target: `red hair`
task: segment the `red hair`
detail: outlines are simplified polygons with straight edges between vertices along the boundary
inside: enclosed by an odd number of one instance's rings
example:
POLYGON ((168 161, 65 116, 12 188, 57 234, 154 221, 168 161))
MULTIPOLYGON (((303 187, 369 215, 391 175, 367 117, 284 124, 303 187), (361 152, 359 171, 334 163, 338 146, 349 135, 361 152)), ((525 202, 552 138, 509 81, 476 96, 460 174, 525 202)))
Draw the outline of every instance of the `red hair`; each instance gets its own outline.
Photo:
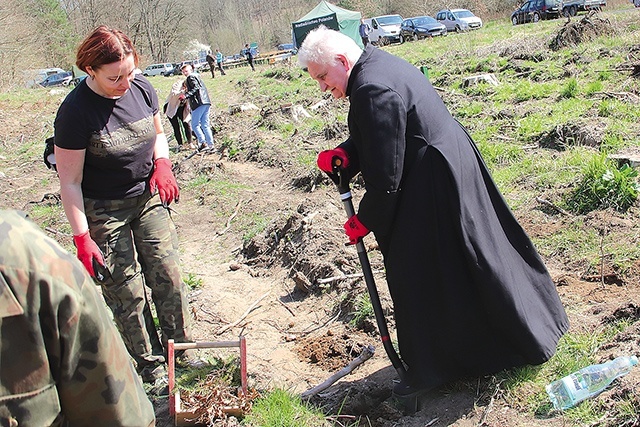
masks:
POLYGON ((89 66, 96 70, 103 65, 108 64, 122 60, 129 55, 133 55, 135 66, 137 67, 139 62, 139 58, 131 40, 122 31, 102 25, 97 28, 82 42, 77 51, 76 64, 80 69, 86 72, 89 66))

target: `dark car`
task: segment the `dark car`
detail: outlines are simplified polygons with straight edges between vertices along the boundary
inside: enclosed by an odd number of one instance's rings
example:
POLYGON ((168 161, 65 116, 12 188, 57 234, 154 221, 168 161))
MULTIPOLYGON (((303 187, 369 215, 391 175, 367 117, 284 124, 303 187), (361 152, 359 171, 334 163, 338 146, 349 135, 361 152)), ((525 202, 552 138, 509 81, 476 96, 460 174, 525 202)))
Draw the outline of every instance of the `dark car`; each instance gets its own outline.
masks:
POLYGON ((400 42, 403 43, 407 40, 413 40, 415 41, 429 37, 440 36, 447 36, 447 31, 446 26, 430 16, 416 16, 418 17, 408 18, 403 20, 400 29, 400 42))
POLYGON ((50 75, 44 80, 39 84, 44 87, 59 86, 66 86, 70 83, 73 78, 72 72, 62 72, 50 75))
POLYGON ((172 63, 173 67, 173 69, 172 70, 168 70, 163 73, 163 76, 168 77, 176 75, 181 75, 181 67, 183 63, 172 63))
POLYGON ((528 0, 519 8, 512 13, 511 17, 511 21, 513 25, 523 24, 529 22, 537 22, 544 19, 551 19, 559 17, 561 9, 559 0, 528 0))

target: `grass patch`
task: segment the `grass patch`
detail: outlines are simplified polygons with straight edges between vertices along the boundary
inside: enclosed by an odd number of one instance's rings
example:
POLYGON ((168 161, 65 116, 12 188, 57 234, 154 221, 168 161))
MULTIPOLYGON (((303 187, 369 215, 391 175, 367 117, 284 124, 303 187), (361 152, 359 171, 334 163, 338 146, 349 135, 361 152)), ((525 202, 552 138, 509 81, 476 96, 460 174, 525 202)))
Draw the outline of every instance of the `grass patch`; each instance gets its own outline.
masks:
POLYGON ((204 284, 202 278, 201 278, 196 275, 192 273, 188 273, 186 277, 183 278, 184 283, 192 290, 196 290, 202 288, 204 284))
POLYGON ((308 404, 301 401, 300 397, 285 390, 277 388, 259 397, 255 402, 251 412, 247 416, 244 421, 248 425, 264 427, 296 427, 307 426, 320 427, 329 425, 321 411, 308 404))
POLYGON ((374 316, 374 311, 373 306, 369 297, 368 293, 362 293, 357 295, 354 304, 354 310, 351 314, 352 318, 349 323, 353 326, 357 328, 361 327, 364 321, 374 316))
POLYGON ((570 78, 564 85, 561 90, 560 95, 562 98, 573 98, 577 97, 579 90, 578 83, 576 79, 574 78, 570 78))
MULTIPOLYGON (((505 391, 505 396, 508 402, 515 407, 537 416, 548 417, 553 415, 554 409, 545 390, 545 386, 550 383, 582 368, 600 362, 596 356, 601 347, 634 324, 626 319, 617 322, 603 326, 594 331, 570 332, 564 335, 559 341, 556 354, 545 364, 538 366, 526 366, 506 371, 496 376, 496 380, 505 391)), ((564 415, 578 425, 586 425, 601 417, 605 411, 595 398, 585 401, 573 408, 564 411, 564 415)), ((619 411, 621 421, 628 418, 637 406, 637 402, 626 400, 625 411, 619 411)), ((622 425, 610 423, 606 425, 622 425)))
POLYGON ((254 212, 249 215, 249 216, 244 222, 247 224, 242 228, 244 229, 242 238, 244 243, 247 243, 257 235, 263 232, 267 227, 270 221, 270 219, 261 213, 254 212))
POLYGON ((567 196, 566 203, 571 211, 580 214, 584 214, 597 209, 613 208, 619 211, 625 211, 636 201, 640 187, 637 180, 638 174, 637 170, 627 165, 618 168, 614 162, 607 159, 605 155, 594 156, 594 157, 584 168, 581 179, 576 188, 567 196))

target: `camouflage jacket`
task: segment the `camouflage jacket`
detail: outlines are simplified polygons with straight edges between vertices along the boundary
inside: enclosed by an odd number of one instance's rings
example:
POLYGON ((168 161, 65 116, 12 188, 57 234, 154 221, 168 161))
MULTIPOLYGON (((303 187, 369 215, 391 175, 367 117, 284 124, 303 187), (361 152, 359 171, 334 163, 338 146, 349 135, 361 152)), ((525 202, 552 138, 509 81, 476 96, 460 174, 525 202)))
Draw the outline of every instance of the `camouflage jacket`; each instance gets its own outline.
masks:
POLYGON ((79 261, 46 235, 33 223, 24 219, 17 212, 0 210, 0 426, 123 426, 142 427, 156 425, 153 408, 132 365, 125 347, 93 282, 79 261))

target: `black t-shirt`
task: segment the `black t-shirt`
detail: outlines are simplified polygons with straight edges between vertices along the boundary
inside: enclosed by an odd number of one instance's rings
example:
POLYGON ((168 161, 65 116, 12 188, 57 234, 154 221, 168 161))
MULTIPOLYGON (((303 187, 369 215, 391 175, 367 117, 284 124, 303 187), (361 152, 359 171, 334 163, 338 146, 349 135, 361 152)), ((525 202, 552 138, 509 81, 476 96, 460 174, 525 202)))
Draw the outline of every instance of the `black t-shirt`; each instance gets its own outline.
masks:
POLYGON ((158 99, 155 90, 146 78, 139 73, 132 82, 130 89, 119 99, 108 99, 97 94, 88 87, 86 81, 81 82, 65 99, 59 109, 55 121, 55 144, 59 147, 67 149, 86 149, 82 186, 83 195, 88 198, 109 200, 127 198, 138 196, 144 192, 153 167, 153 155, 156 138, 153 116, 158 112, 158 99))

